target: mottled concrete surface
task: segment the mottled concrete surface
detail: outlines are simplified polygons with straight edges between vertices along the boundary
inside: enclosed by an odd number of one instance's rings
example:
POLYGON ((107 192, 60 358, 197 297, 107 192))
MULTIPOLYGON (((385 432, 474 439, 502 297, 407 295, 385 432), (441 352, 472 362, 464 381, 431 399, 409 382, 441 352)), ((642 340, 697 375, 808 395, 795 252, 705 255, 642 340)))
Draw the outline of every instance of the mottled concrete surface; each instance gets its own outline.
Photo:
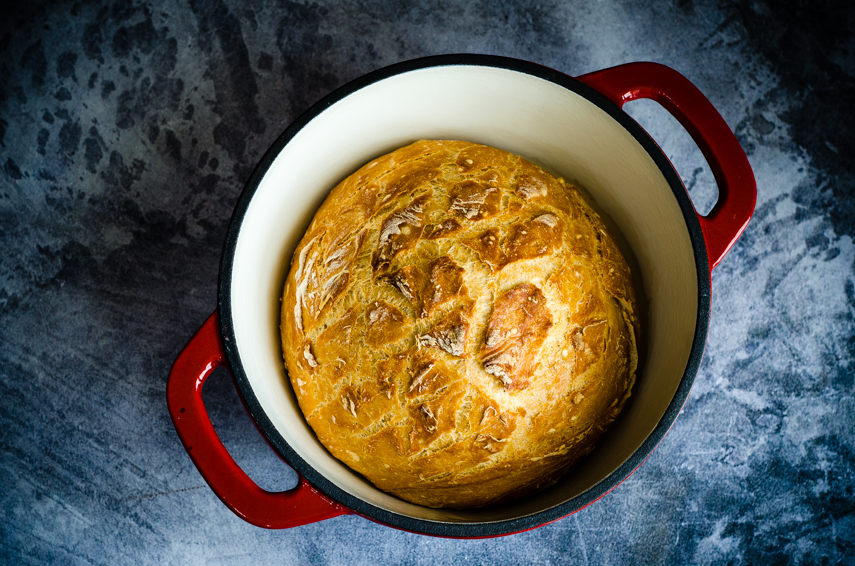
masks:
MULTIPOLYGON (((578 1, 514 2, 245 2, 230 0, 107 1, 5 4, 0 19, 0 490, 0 562, 11 564, 649 564, 852 564, 855 559, 855 321, 855 198, 855 12, 847 2, 578 1), (402 533, 351 515, 285 531, 264 531, 238 520, 208 489, 179 443, 167 413, 164 394, 167 372, 181 347, 214 308, 219 255, 231 210, 254 165, 275 137, 308 106, 336 87, 380 66, 424 55, 454 52, 492 53, 532 60, 574 75, 633 60, 653 60, 676 68, 702 89, 736 132, 754 167, 759 187, 757 211, 742 239, 713 273, 711 321, 706 356, 684 411, 659 448, 633 476, 593 506, 544 528, 495 540, 455 541, 402 533)), ((264 488, 284 489, 296 480, 256 433, 223 369, 205 391, 215 425, 238 461, 264 488)), ((717 194, 711 175, 685 132, 654 103, 635 102, 626 107, 653 134, 681 173, 700 209, 709 209, 717 194)))

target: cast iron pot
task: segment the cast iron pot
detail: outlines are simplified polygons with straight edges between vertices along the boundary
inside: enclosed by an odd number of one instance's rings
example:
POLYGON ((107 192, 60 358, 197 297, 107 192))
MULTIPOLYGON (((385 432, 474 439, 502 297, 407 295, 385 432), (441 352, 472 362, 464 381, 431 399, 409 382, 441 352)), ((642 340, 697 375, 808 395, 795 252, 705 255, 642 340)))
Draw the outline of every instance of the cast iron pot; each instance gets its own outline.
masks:
POLYGON ((686 401, 704 351, 710 305, 710 273, 746 227, 756 203, 756 184, 748 160, 726 123, 700 91, 679 73, 656 63, 632 63, 574 78, 532 63, 492 56, 451 55, 414 60, 381 69, 340 88, 309 109, 278 138, 256 168, 239 200, 228 231, 221 262, 217 308, 177 358, 166 386, 169 410, 182 443, 205 480, 224 503, 247 522, 267 528, 288 528, 352 512, 394 528, 431 535, 468 538, 498 536, 538 527, 575 512, 603 496, 632 473, 660 443, 686 401), (318 441, 301 414, 283 365, 279 333, 280 297, 293 250, 329 189, 369 160, 419 139, 460 139, 494 146, 523 156, 586 188, 600 209, 617 225, 637 265, 647 304, 643 360, 630 403, 586 461, 551 488, 516 502, 470 510, 431 509, 402 501, 379 490, 331 456, 318 441), (214 367, 228 366, 242 401, 264 438, 300 476, 297 488, 279 494, 261 490, 233 461, 214 431, 202 402, 201 389, 214 367), (643 98, 656 100, 680 121, 701 148, 719 188, 719 200, 708 216, 698 216, 677 173, 655 142, 621 108, 626 101, 643 98))

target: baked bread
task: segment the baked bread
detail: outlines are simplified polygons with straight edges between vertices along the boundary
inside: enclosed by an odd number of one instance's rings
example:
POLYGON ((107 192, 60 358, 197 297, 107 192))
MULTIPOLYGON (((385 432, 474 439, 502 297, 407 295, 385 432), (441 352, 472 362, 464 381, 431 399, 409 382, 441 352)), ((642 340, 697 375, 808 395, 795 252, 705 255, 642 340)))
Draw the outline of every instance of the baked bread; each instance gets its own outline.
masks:
POLYGON ((578 190, 526 160, 498 149, 461 141, 420 141, 370 162, 335 187, 324 202, 295 251, 283 295, 281 332, 285 362, 301 409, 320 441, 332 454, 380 488, 407 501, 431 507, 467 508, 513 499, 552 484, 591 451, 598 436, 613 421, 630 395, 637 365, 638 309, 629 267, 609 231, 578 190))

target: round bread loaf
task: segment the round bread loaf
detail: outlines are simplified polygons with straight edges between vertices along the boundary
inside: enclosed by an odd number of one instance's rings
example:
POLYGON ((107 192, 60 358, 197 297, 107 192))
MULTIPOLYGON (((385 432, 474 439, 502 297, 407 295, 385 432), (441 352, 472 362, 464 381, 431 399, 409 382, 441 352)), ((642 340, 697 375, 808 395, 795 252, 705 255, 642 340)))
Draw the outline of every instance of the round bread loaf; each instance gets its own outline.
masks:
POLYGON ((317 213, 294 254, 283 297, 281 329, 285 362, 301 409, 320 441, 332 454, 380 488, 407 501, 431 507, 466 508, 513 499, 552 484, 586 454, 629 397, 637 365, 638 309, 630 270, 612 235, 578 190, 526 160, 498 149, 461 141, 420 141, 370 162, 334 188, 317 213))

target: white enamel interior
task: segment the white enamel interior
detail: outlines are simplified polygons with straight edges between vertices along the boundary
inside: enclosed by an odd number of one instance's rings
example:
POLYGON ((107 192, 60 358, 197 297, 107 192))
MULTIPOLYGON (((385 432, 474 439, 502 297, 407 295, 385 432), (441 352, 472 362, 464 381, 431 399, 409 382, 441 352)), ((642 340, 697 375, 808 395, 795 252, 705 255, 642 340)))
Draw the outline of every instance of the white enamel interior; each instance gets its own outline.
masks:
POLYGON ((444 522, 493 521, 517 518, 555 506, 592 487, 625 462, 650 434, 668 407, 685 371, 693 340, 698 306, 696 272, 689 234, 676 201, 662 173, 639 143, 600 108, 565 88, 533 76, 510 70, 476 66, 447 66, 411 71, 374 83, 335 103, 304 127, 279 154, 260 183, 239 229, 231 278, 231 312, 239 356, 251 387, 267 416, 285 440, 306 462, 343 490, 378 507, 407 516, 444 522), (619 227, 636 260, 647 298, 646 343, 643 368, 637 379, 631 402, 599 448, 555 488, 510 505, 469 511, 435 510, 407 503, 382 492, 328 454, 303 419, 283 367, 279 334, 280 296, 292 252, 315 211, 332 187, 368 160, 420 139, 459 139, 491 145, 521 155, 586 188, 598 206, 619 227))

